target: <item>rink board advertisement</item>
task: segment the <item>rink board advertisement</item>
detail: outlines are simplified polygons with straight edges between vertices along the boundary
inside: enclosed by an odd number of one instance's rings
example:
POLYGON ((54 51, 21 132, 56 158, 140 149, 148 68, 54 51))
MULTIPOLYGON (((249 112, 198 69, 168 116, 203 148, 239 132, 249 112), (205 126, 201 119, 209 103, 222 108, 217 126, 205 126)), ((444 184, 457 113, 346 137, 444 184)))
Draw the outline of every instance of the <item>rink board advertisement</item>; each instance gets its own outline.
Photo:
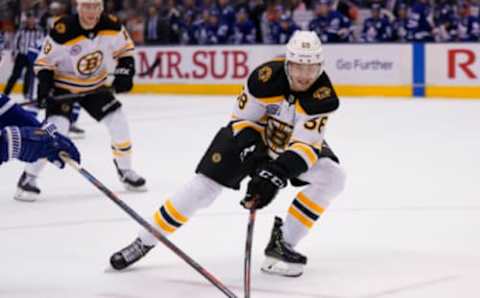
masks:
POLYGON ((427 96, 460 97, 480 98, 480 45, 476 43, 453 43, 451 44, 429 44, 425 46, 425 64, 426 84, 425 91, 427 96))
MULTIPOLYGON (((214 47, 157 47, 153 48, 143 47, 137 48, 137 64, 138 75, 136 91, 145 92, 203 93, 234 94, 238 92, 250 72, 262 63, 274 58, 281 57, 285 52, 285 46, 260 46, 240 47, 236 46, 214 47), (156 60, 157 66, 151 69, 156 60), (141 75, 153 70, 145 76, 141 75)), ((408 46, 388 45, 375 45, 372 51, 372 46, 364 45, 349 46, 343 45, 325 46, 326 70, 340 93, 345 95, 368 95, 384 93, 394 95, 410 95, 411 65, 402 61, 411 59, 411 51, 408 46), (385 53, 383 58, 377 53, 385 53)))
MULTIPOLYGON (((450 44, 377 44, 325 45, 326 69, 339 94, 346 96, 419 96, 463 97, 480 98, 480 45, 468 43, 450 44)), ((281 57, 285 52, 285 45, 257 45, 253 46, 201 46, 137 47, 135 52, 137 68, 134 93, 190 94, 237 94, 251 71, 260 64, 271 59, 281 57)), ((0 76, 0 84, 4 85, 13 67, 10 53, 6 50, 3 54, 0 76)), ((15 90, 20 90, 19 85, 15 90)))

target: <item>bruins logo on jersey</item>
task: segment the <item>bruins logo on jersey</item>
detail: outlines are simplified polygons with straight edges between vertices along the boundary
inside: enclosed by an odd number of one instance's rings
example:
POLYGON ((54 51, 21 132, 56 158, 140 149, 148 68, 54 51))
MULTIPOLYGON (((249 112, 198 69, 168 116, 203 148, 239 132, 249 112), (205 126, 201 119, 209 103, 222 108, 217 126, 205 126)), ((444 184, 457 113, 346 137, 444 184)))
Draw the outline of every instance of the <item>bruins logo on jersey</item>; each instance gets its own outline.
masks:
POLYGON ((71 111, 70 110, 70 105, 66 104, 62 104, 61 106, 61 110, 66 113, 67 112, 71 111))
POLYGON ((222 159, 222 155, 220 153, 216 152, 212 155, 212 161, 215 163, 220 163, 222 159))
POLYGON ((319 88, 313 93, 313 97, 316 99, 321 100, 325 99, 331 96, 332 92, 332 89, 324 86, 319 88))
POLYGON ((259 80, 265 83, 270 80, 270 79, 272 75, 272 68, 268 66, 263 66, 258 72, 258 74, 259 80))
POLYGON ((81 75, 90 75, 96 72, 101 66, 103 62, 103 54, 100 50, 95 52, 91 53, 84 56, 80 58, 77 64, 77 69, 81 75))
POLYGON ((62 22, 58 23, 54 26, 54 28, 59 34, 64 34, 66 31, 66 25, 62 22))

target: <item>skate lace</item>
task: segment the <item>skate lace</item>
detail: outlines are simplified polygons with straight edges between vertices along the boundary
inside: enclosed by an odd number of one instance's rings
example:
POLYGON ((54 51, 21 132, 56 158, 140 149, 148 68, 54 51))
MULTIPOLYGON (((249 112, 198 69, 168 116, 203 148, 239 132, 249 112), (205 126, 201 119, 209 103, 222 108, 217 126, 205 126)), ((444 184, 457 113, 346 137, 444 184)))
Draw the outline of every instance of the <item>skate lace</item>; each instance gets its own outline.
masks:
POLYGON ((275 232, 277 232, 275 241, 276 243, 277 248, 283 253, 287 253, 295 255, 301 255, 301 254, 294 250, 294 249, 291 244, 290 244, 284 240, 282 231, 280 230, 282 229, 279 229, 275 232))

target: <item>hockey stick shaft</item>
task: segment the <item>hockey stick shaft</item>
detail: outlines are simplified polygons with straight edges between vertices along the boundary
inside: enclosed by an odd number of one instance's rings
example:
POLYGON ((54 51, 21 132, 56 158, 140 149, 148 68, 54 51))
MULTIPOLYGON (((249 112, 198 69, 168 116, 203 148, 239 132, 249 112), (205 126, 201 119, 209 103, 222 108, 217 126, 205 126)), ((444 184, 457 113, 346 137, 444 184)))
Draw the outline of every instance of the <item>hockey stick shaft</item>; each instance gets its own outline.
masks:
POLYGON ((247 234, 245 250, 244 269, 244 298, 250 298, 251 286, 251 255, 253 240, 253 235, 254 227, 256 216, 256 209, 250 209, 249 218, 247 229, 247 234))
MULTIPOLYGON (((113 88, 109 87, 104 87, 106 88, 101 88, 93 90, 93 91, 82 93, 72 93, 54 96, 55 97, 51 97, 51 100, 55 102, 70 103, 81 100, 87 96, 96 95, 100 95, 104 93, 111 92, 113 92, 113 88)), ((18 104, 21 106, 31 106, 39 104, 35 101, 27 101, 29 102, 25 102, 18 104)))
POLYGON ((239 298, 224 285, 215 277, 204 268, 191 258, 179 248, 159 232, 149 223, 144 219, 103 184, 91 174, 68 156, 68 154, 62 152, 60 155, 63 161, 72 167, 104 194, 138 223, 153 235, 178 256, 199 273, 228 297, 231 298, 239 298))

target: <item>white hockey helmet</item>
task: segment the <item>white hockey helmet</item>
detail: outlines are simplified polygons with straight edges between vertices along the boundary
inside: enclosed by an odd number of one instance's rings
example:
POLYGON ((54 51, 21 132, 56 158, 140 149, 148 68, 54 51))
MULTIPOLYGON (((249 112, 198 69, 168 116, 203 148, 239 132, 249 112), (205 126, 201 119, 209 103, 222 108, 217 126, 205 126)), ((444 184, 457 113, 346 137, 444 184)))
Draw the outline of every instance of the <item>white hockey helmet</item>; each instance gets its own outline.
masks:
POLYGON ((303 91, 309 88, 318 78, 324 72, 324 57, 321 42, 316 33, 312 31, 295 31, 287 44, 287 47, 285 63, 285 69, 290 86, 292 90, 303 91))
POLYGON ((290 39, 287 44, 286 60, 289 61, 301 64, 324 64, 324 58, 322 46, 321 42, 317 35, 314 31, 296 30, 290 39))

